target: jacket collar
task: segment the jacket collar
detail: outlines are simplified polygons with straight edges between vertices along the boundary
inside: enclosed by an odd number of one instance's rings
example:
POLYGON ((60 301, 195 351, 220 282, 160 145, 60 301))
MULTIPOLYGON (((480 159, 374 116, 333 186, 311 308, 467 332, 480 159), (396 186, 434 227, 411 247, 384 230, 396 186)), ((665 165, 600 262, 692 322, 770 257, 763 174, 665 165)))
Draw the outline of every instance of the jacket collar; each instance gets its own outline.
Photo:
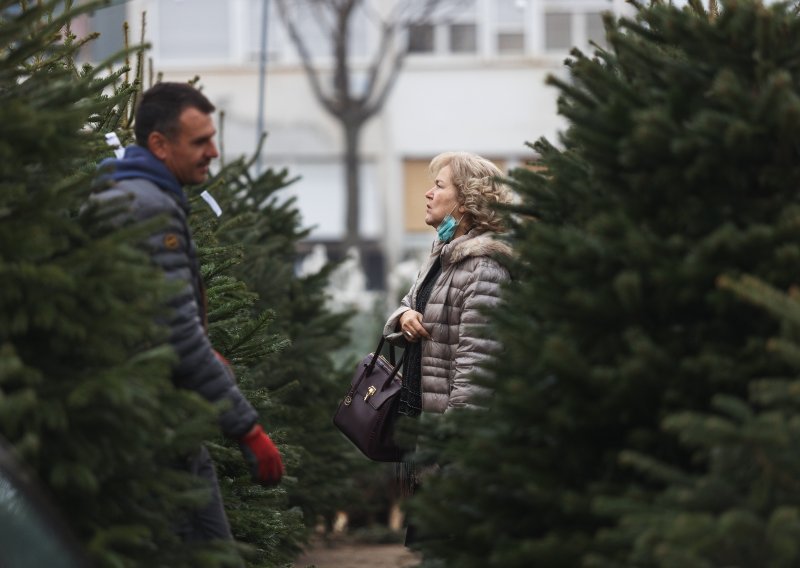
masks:
POLYGON ((102 161, 99 166, 101 173, 101 180, 109 179, 116 181, 141 178, 151 181, 163 191, 173 196, 180 205, 188 212, 189 206, 187 198, 181 185, 171 171, 146 148, 136 145, 130 145, 125 150, 124 157, 120 159, 110 158, 102 161))
POLYGON ((467 233, 447 243, 435 241, 432 252, 433 256, 440 255, 443 269, 452 264, 457 263, 469 257, 485 256, 496 257, 502 262, 506 258, 510 258, 512 254, 512 249, 507 243, 499 239, 497 234, 492 232, 482 232, 478 229, 472 229, 467 233))

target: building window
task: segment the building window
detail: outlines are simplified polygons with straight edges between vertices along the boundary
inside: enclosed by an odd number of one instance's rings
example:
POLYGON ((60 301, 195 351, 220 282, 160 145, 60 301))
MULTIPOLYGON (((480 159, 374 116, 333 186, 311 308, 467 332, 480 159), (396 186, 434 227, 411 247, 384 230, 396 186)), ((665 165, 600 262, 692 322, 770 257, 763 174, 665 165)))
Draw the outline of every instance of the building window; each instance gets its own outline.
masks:
POLYGON ((524 52, 525 44, 524 23, 527 16, 527 3, 521 3, 517 0, 498 0, 496 6, 497 29, 496 32, 497 43, 496 44, 497 52, 501 54, 518 53, 524 52))
MULTIPOLYGON (((303 226, 312 228, 309 240, 341 240, 346 233, 346 191, 344 185, 344 166, 339 160, 314 160, 283 163, 275 167, 288 167, 290 171, 301 176, 300 180, 286 189, 286 197, 295 197, 297 205, 303 216, 303 226)), ((382 228, 379 224, 381 207, 380 197, 375 185, 377 180, 375 163, 368 160, 362 160, 359 167, 359 196, 360 202, 359 225, 359 233, 361 237, 371 239, 380 237, 382 228)))
POLYGON ((78 57, 80 61, 100 62, 119 52, 125 47, 124 42, 123 28, 126 18, 126 6, 122 4, 98 8, 88 14, 82 14, 71 22, 72 31, 78 39, 84 38, 91 33, 98 32, 99 36, 82 47, 78 57))
POLYGON ((475 53, 477 50, 477 34, 476 25, 472 23, 451 24, 449 28, 450 32, 450 52, 455 53, 475 53))
POLYGON ((432 230, 424 222, 426 206, 425 193, 433 184, 428 167, 430 160, 424 160, 406 159, 404 163, 404 230, 409 233, 423 233, 432 230))
POLYGON ((517 53, 522 53, 525 48, 525 41, 524 34, 520 32, 518 33, 512 33, 504 32, 498 33, 497 40, 497 51, 502 54, 517 53))
POLYGON ((100 62, 125 48, 124 42, 123 29, 126 16, 126 8, 124 3, 96 9, 91 16, 91 28, 100 33, 99 37, 88 46, 91 50, 91 60, 100 62))
POLYGON ((444 10, 440 16, 443 27, 448 36, 448 41, 443 47, 447 52, 457 54, 476 53, 478 49, 477 28, 477 11, 476 0, 462 0, 458 5, 458 10, 444 10))
POLYGON ((231 55, 230 20, 230 8, 227 3, 216 0, 193 0, 191 9, 187 9, 186 4, 175 0, 169 0, 158 3, 158 18, 157 41, 155 47, 161 58, 169 60, 212 60, 217 61, 229 59, 231 55))
POLYGON ((605 33, 605 29, 601 13, 586 13, 586 30, 587 40, 593 42, 602 47, 607 45, 605 33))
POLYGON ((582 50, 591 48, 592 42, 603 48, 607 45, 603 20, 603 12, 615 10, 612 0, 545 0, 544 11, 544 50, 550 52, 568 51, 575 46, 582 50))
POLYGON ((408 29, 408 52, 415 54, 464 54, 477 53, 479 44, 476 11, 476 0, 460 0, 457 10, 453 9, 454 5, 446 2, 435 11, 428 23, 412 25, 408 29))
POLYGON ((408 31, 408 51, 411 53, 432 53, 434 50, 434 34, 435 30, 433 24, 420 24, 411 26, 408 31))
POLYGON ((572 34, 572 13, 566 12, 549 12, 545 14, 545 50, 550 51, 570 50, 574 44, 572 34))
POLYGON ((575 47, 586 50, 593 42, 603 48, 607 45, 602 17, 604 11, 615 11, 615 2, 611 0, 461 0, 456 4, 446 3, 435 12, 429 24, 413 26, 408 33, 408 44, 410 53, 436 55, 481 53, 490 56, 515 55, 541 53, 561 54, 575 47))

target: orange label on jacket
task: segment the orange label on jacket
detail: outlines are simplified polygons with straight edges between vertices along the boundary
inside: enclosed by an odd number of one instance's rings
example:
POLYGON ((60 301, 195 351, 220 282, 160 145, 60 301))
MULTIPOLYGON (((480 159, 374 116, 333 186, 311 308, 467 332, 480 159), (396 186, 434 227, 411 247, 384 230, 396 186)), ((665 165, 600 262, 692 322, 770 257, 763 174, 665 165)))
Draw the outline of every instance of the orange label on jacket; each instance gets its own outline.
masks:
POLYGON ((174 250, 179 247, 179 239, 177 235, 173 233, 167 233, 164 237, 163 241, 164 245, 167 249, 174 250))

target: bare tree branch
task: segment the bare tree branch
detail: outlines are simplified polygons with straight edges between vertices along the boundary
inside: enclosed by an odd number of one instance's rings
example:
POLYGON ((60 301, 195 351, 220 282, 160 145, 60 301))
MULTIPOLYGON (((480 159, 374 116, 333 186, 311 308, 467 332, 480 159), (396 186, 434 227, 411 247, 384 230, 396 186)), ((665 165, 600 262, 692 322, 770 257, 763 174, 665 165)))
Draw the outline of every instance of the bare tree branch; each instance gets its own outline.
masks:
POLYGON ((442 4, 442 0, 424 0, 422 8, 407 20, 403 20, 398 13, 404 6, 407 10, 411 3, 406 4, 402 2, 396 4, 393 11, 394 15, 385 26, 373 61, 369 68, 367 84, 365 91, 363 112, 365 121, 370 118, 382 108, 397 79, 407 53, 407 46, 398 47, 396 40, 397 31, 401 28, 407 28, 411 26, 427 22, 438 7, 442 4), (382 86, 375 91, 381 68, 386 68, 386 77, 382 86), (396 49, 390 63, 384 64, 385 60, 389 58, 389 53, 392 48, 396 49))
POLYGON ((398 44, 402 31, 410 26, 428 22, 441 5, 460 5, 466 0, 396 0, 386 16, 367 0, 276 0, 281 18, 298 53, 314 94, 325 110, 341 123, 345 145, 344 157, 347 195, 345 244, 352 245, 361 242, 358 232, 359 220, 359 190, 358 186, 359 140, 363 125, 383 107, 398 77, 407 53, 407 46, 398 44), (330 44, 333 62, 332 92, 327 93, 322 81, 323 70, 315 64, 307 38, 303 36, 297 15, 302 6, 313 11, 307 15, 320 26, 330 44), (366 67, 363 88, 354 91, 352 60, 350 45, 354 32, 354 21, 361 15, 378 28, 378 41, 366 67))
MULTIPOLYGON (((389 24, 385 24, 375 56, 367 71, 367 79, 362 98, 365 105, 370 99, 374 100, 372 94, 376 87, 377 81, 384 62, 394 44, 395 34, 393 27, 389 24)), ((399 69, 395 61, 395 65, 391 65, 389 71, 390 75, 396 73, 399 69)))
POLYGON ((377 95, 374 96, 371 104, 365 105, 364 112, 364 119, 366 120, 375 114, 382 108, 398 77, 404 61, 405 56, 405 52, 398 51, 395 56, 387 77, 377 95))
POLYGON ((317 71, 313 66, 311 53, 302 37, 299 33, 292 17, 286 5, 287 0, 277 0, 278 11, 290 36, 291 41, 295 46, 299 54, 301 62, 311 85, 312 90, 315 96, 327 111, 334 115, 337 111, 334 104, 326 95, 322 87, 320 77, 317 71))

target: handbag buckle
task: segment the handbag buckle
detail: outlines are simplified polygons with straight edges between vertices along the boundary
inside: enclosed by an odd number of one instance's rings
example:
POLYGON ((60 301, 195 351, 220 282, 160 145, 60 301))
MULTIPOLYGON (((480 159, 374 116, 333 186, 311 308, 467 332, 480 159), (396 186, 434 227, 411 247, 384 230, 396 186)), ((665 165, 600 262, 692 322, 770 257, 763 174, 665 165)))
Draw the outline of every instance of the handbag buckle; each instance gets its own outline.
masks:
POLYGON ((367 393, 364 397, 364 401, 366 402, 368 398, 376 393, 376 389, 375 386, 371 386, 367 389, 367 393))
POLYGON ((352 400, 352 399, 349 395, 344 398, 344 402, 345 406, 349 406, 351 404, 352 400))

